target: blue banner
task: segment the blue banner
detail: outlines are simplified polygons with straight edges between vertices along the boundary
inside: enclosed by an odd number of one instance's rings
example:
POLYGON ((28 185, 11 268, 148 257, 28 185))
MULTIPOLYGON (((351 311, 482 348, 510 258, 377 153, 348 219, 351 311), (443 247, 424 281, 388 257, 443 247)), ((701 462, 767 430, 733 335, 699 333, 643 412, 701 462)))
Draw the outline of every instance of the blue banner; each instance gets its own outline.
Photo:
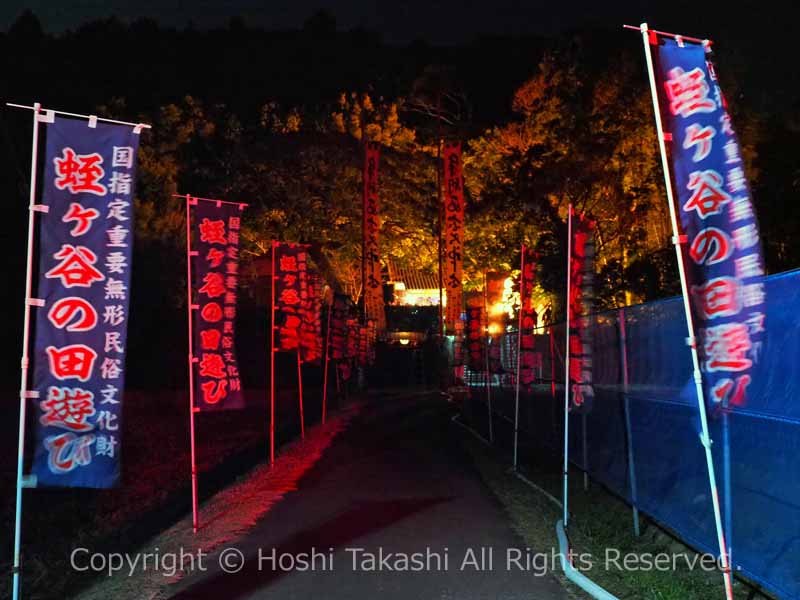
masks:
POLYGON ((197 254, 193 261, 193 284, 197 307, 194 311, 193 348, 195 379, 197 386, 195 405, 202 411, 232 409, 240 409, 245 407, 235 348, 235 324, 237 304, 239 249, 240 215, 245 205, 194 200, 195 204, 193 226, 197 254))
POLYGON ((139 137, 131 127, 97 123, 95 128, 82 121, 56 118, 46 129, 46 150, 41 202, 48 210, 41 218, 38 296, 45 304, 37 310, 33 388, 37 394, 36 439, 32 471, 40 484, 49 486, 108 488, 118 483, 123 388, 129 301, 135 172, 139 137))
POLYGON ((672 137, 671 150, 678 206, 687 249, 686 268, 707 400, 712 409, 721 410, 746 404, 748 386, 752 380, 752 368, 758 361, 763 345, 766 293, 763 281, 764 267, 758 228, 739 146, 714 69, 704 46, 688 44, 683 47, 667 39, 658 49, 660 79, 665 99, 664 112, 672 137))

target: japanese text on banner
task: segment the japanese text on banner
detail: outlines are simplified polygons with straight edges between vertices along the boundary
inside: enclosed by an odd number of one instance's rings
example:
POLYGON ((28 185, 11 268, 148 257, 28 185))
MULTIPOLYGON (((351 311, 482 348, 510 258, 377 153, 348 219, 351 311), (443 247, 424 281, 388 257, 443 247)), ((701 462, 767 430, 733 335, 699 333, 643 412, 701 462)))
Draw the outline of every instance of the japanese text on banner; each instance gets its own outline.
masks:
POLYGON ((275 322, 277 337, 276 348, 281 351, 299 352, 304 320, 309 304, 308 281, 308 261, 307 246, 299 244, 280 242, 273 242, 275 273, 274 272, 275 322))
POLYGON ((385 320, 383 296, 383 288, 379 247, 380 218, 379 213, 379 169, 380 147, 377 142, 366 142, 363 178, 363 231, 362 262, 363 274, 365 313, 368 319, 374 320, 379 330, 385 329, 385 320))
POLYGON ((739 146, 714 69, 703 46, 687 44, 683 47, 669 39, 658 49, 660 78, 666 98, 664 111, 672 136, 671 153, 681 222, 688 250, 687 269, 693 315, 697 325, 697 345, 704 374, 704 390, 712 408, 719 409, 745 404, 747 389, 751 382, 751 369, 758 360, 763 342, 766 294, 763 281, 764 269, 759 232, 739 146))
POLYGON ((98 123, 91 129, 86 122, 59 118, 48 124, 42 202, 50 210, 42 216, 38 295, 45 305, 37 311, 33 388, 38 394, 35 450, 32 470, 42 485, 103 488, 115 486, 119 477, 120 438, 129 299, 135 172, 139 137, 131 127, 98 123))
POLYGON ((572 222, 573 232, 571 262, 570 266, 569 317, 570 324, 569 339, 570 354, 569 377, 572 386, 570 398, 572 407, 583 412, 591 411, 594 397, 592 347, 592 313, 594 302, 594 263, 595 255, 594 232, 595 223, 584 215, 575 215, 572 222))
POLYGON ((442 283, 447 295, 447 303, 445 317, 447 331, 454 331, 462 310, 462 280, 464 221, 464 199, 461 154, 461 143, 456 141, 444 143, 443 160, 443 188, 442 257, 442 283))
POLYGON ((243 205, 210 202, 198 200, 194 208, 195 247, 198 255, 193 259, 193 285, 198 307, 194 312, 194 326, 193 355, 196 360, 194 365, 199 394, 196 404, 200 410, 219 410, 244 408, 244 402, 235 346, 235 324, 237 305, 240 217, 243 205))
POLYGON ((538 316, 535 309, 532 295, 535 283, 536 264, 538 257, 534 251, 527 247, 523 247, 522 267, 520 277, 520 338, 519 342, 520 358, 520 385, 529 390, 536 380, 536 369, 542 370, 542 358, 541 353, 535 350, 535 332, 537 325, 538 316))

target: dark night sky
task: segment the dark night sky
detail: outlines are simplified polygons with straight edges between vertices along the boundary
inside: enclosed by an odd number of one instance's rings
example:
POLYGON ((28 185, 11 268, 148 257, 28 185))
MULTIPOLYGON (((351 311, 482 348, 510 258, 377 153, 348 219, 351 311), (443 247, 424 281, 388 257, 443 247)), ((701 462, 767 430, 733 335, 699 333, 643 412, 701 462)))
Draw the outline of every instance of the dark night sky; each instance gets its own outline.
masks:
POLYGON ((225 25, 232 16, 241 14, 249 25, 272 29, 296 29, 308 16, 321 9, 326 9, 336 17, 340 30, 362 26, 382 33, 387 41, 401 43, 421 38, 436 43, 455 43, 468 41, 480 33, 514 34, 527 33, 547 34, 584 26, 598 26, 613 30, 623 23, 636 24, 647 19, 653 27, 691 35, 729 38, 744 43, 791 36, 797 28, 787 14, 789 0, 777 2, 746 0, 719 1, 673 0, 669 2, 576 0, 571 1, 503 0, 402 0, 397 2, 368 0, 232 0, 225 2, 201 0, 3 0, 0 6, 0 28, 6 30, 23 8, 29 8, 39 17, 47 31, 56 32, 75 27, 88 20, 115 15, 124 19, 151 17, 163 24, 181 28, 192 22, 198 29, 225 25))

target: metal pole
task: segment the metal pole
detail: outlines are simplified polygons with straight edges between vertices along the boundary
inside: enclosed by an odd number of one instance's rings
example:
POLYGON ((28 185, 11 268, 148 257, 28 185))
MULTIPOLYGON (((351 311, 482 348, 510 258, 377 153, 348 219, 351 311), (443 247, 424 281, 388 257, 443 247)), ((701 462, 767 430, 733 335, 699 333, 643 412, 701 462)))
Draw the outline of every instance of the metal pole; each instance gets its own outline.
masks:
POLYGON ((657 90, 653 61, 649 41, 648 23, 641 23, 641 28, 657 130, 658 141, 673 233, 673 238, 680 277, 685 316, 686 320, 693 367, 693 374, 697 396, 698 407, 701 423, 701 443, 704 447, 713 509, 725 586, 726 599, 733 600, 732 578, 727 553, 727 546, 722 526, 719 497, 711 448, 712 440, 710 439, 695 331, 689 297, 683 254, 681 236, 676 212, 657 90))
POLYGON ((488 281, 486 272, 484 270, 484 317, 486 321, 485 330, 485 375, 487 402, 489 421, 489 440, 493 443, 493 415, 491 399, 491 379, 489 364, 489 338, 488 315, 488 281))
POLYGON ((567 272, 566 314, 565 329, 565 381, 564 404, 564 445, 563 468, 563 520, 565 529, 568 525, 568 468, 569 450, 568 446, 569 438, 569 407, 570 375, 569 370, 570 364, 570 297, 571 275, 572 229, 572 204, 570 203, 568 207, 568 249, 567 272))
POLYGON ((195 415, 196 411, 194 393, 194 364, 196 360, 193 354, 193 312, 197 307, 192 302, 192 265, 191 260, 192 256, 197 256, 197 251, 191 251, 191 224, 190 207, 192 203, 192 197, 186 194, 186 237, 187 259, 187 299, 188 333, 188 350, 190 429, 191 463, 191 470, 193 530, 196 534, 198 527, 198 497, 195 429, 195 415))
POLYGON ((270 428, 269 433, 270 449, 270 465, 274 466, 275 426, 274 428, 275 414, 274 398, 275 390, 275 353, 274 342, 275 320, 275 282, 277 279, 275 272, 277 243, 273 239, 271 247, 271 279, 271 308, 270 331, 270 428))
POLYGON ((321 421, 324 425, 326 421, 327 405, 328 381, 329 361, 330 335, 331 318, 334 302, 334 296, 331 296, 331 301, 328 308, 325 348, 324 375, 323 390, 322 413, 321 421))
POLYGON ((514 470, 517 470, 518 458, 518 438, 520 383, 521 365, 521 342, 523 318, 523 314, 526 300, 525 279, 525 244, 522 244, 521 249, 520 291, 520 306, 518 320, 517 353, 515 403, 514 434, 513 463, 514 470))
POLYGON ((297 351, 297 372, 298 376, 299 398, 299 409, 301 432, 301 439, 304 439, 305 434, 304 417, 303 395, 302 374, 302 368, 301 370, 302 361, 299 349, 297 351))
POLYGON ((29 352, 31 304, 34 244, 38 141, 38 122, 41 106, 37 101, 33 108, 33 124, 29 204, 26 269, 26 278, 24 304, 23 337, 21 364, 19 406, 20 406, 18 439, 17 475, 15 503, 15 525, 13 573, 13 600, 18 600, 20 596, 21 521, 22 511, 22 502, 25 430, 28 389, 29 352))
POLYGON ((623 403, 627 440, 627 452, 630 490, 631 497, 634 533, 636 537, 640 537, 640 524, 638 506, 638 496, 636 479, 629 400, 629 379, 627 355, 627 340, 624 308, 620 308, 618 317, 620 344, 620 354, 623 389, 623 403))
POLYGON ((722 415, 723 471, 725 529, 724 529, 727 546, 729 564, 733 567, 732 554, 732 501, 731 490, 732 486, 731 473, 731 464, 729 414, 726 410, 722 415))

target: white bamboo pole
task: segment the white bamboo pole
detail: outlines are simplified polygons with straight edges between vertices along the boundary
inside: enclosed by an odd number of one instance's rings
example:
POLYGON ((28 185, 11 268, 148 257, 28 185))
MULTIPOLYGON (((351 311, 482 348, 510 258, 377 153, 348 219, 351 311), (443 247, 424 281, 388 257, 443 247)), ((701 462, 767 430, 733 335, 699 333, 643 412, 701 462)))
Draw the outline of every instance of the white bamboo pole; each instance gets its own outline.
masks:
POLYGON ((570 203, 568 209, 568 247, 566 301, 565 342, 565 381, 564 404, 564 443, 563 466, 563 519, 564 527, 568 527, 568 488, 569 432, 569 408, 570 376, 569 372, 570 362, 570 297, 571 275, 572 241, 572 204, 570 203))
POLYGON ((520 381, 521 367, 521 342, 523 318, 523 314, 525 303, 525 287, 524 283, 525 257, 525 244, 522 244, 521 249, 520 293, 520 305, 518 319, 518 334, 517 338, 516 369, 515 411, 514 424, 513 455, 513 467, 516 472, 518 461, 518 447, 519 413, 520 381))
POLYGON ((711 448, 712 440, 710 439, 697 343, 687 284, 682 245, 686 239, 681 237, 677 216, 666 148, 654 67, 649 38, 648 24, 643 22, 640 26, 644 47, 657 131, 658 141, 673 233, 673 237, 681 284, 684 309, 688 333, 688 343, 690 347, 693 366, 693 374, 701 423, 701 432, 700 439, 705 452, 710 490, 727 599, 733 600, 732 577, 728 559, 726 543, 722 525, 719 496, 711 448))
POLYGON ((17 473, 15 507, 15 523, 13 571, 13 600, 18 600, 20 596, 21 523, 22 510, 22 488, 26 487, 23 472, 26 413, 28 394, 29 351, 32 283, 35 228, 36 195, 38 141, 38 128, 41 106, 38 102, 33 105, 33 123, 29 204, 26 269, 26 278, 24 302, 23 336, 21 366, 19 403, 20 407, 18 441, 17 473))
POLYGON ((192 257, 197 256, 199 252, 191 250, 191 213, 192 197, 186 194, 186 238, 187 260, 187 305, 188 327, 188 356, 189 384, 190 444, 191 468, 192 506, 192 516, 193 530, 196 534, 198 527, 198 485, 197 476, 195 414, 197 410, 195 405, 194 388, 194 364, 196 360, 193 354, 193 310, 200 308, 192 304, 192 257))
POLYGON ((269 358, 270 370, 270 406, 269 445, 270 467, 274 466, 275 446, 275 371, 275 354, 276 350, 274 346, 275 318, 275 281, 277 280, 276 271, 276 253, 278 245, 274 239, 271 244, 271 315, 269 327, 270 343, 270 354, 269 358))
POLYGON ((485 323, 484 332, 485 336, 484 340, 485 344, 485 370, 486 392, 489 422, 489 439, 493 444, 493 416, 491 396, 491 377, 490 372, 489 349, 488 304, 488 280, 486 271, 484 271, 484 315, 485 323))

